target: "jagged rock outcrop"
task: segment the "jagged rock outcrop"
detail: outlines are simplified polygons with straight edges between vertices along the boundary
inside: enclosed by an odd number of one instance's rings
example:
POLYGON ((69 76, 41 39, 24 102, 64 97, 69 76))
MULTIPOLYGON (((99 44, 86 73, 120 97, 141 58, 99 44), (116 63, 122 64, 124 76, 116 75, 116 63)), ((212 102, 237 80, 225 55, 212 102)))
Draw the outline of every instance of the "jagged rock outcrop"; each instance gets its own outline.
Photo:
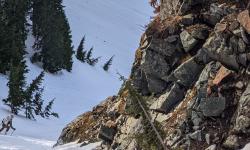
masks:
POLYGON ((240 149, 250 142, 250 67, 250 18, 248 1, 227 0, 161 0, 160 12, 150 24, 142 37, 141 42, 136 54, 130 78, 125 82, 117 96, 108 99, 90 112, 81 115, 64 129, 59 139, 58 144, 79 140, 79 142, 104 140, 103 144, 96 149, 115 149, 119 150, 146 149, 186 149, 199 150, 240 149), (129 81, 137 92, 132 91, 126 86, 129 81), (150 118, 158 133, 153 130, 147 118, 150 118), (142 111, 141 106, 145 108, 146 114, 142 111), (138 106, 138 100, 142 102, 138 106), (163 144, 161 138, 165 139, 163 144))

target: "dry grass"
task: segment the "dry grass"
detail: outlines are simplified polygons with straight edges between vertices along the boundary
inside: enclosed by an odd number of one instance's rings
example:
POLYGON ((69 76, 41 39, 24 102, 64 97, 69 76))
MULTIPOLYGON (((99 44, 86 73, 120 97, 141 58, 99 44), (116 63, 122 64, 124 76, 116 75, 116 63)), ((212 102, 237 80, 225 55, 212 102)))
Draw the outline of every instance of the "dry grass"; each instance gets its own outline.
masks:
POLYGON ((166 20, 161 20, 160 15, 156 16, 154 20, 150 23, 147 30, 146 31, 146 35, 151 35, 157 38, 163 38, 168 36, 170 32, 175 33, 175 32, 180 30, 179 22, 180 23, 182 19, 182 17, 180 16, 170 16, 165 19, 166 20))

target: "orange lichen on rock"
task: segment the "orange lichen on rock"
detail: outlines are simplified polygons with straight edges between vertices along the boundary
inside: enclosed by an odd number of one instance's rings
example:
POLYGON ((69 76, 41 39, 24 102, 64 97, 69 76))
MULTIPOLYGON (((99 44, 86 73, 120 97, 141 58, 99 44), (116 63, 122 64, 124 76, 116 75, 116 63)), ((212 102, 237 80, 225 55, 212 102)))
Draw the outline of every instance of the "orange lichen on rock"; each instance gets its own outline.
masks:
POLYGON ((213 85, 217 85, 220 84, 221 81, 232 73, 232 71, 228 69, 223 66, 222 66, 217 73, 213 81, 213 85))
POLYGON ((250 21, 249 10, 245 10, 240 13, 239 14, 237 18, 237 19, 239 22, 245 29, 248 33, 249 35, 250 33, 250 21))

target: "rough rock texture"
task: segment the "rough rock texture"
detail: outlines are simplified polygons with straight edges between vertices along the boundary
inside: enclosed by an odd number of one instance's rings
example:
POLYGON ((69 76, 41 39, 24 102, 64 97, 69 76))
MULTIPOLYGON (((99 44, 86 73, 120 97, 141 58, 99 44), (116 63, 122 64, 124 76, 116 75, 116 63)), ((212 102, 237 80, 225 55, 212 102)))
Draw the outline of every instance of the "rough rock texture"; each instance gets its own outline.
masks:
POLYGON ((166 148, 170 149, 209 150, 217 150, 240 149, 250 142, 250 57, 249 12, 246 8, 248 1, 226 0, 161 0, 160 12, 148 26, 141 39, 140 45, 136 52, 135 59, 132 69, 131 75, 128 80, 132 82, 132 86, 136 91, 137 95, 129 90, 124 83, 117 96, 109 98, 89 112, 82 115, 65 127, 57 143, 62 144, 79 140, 78 142, 103 140, 103 144, 96 149, 110 149, 125 150, 144 149, 149 150, 166 148), (138 103, 138 96, 149 117, 149 121, 138 103), (152 122, 163 141, 163 145, 152 129, 152 122))
POLYGON ((114 108, 114 103, 117 97, 113 96, 108 98, 100 104, 95 107, 91 112, 87 112, 79 116, 73 121, 66 126, 63 130, 56 145, 59 145, 68 143, 73 141, 86 142, 84 141, 93 142, 99 141, 97 139, 99 132, 99 127, 100 129, 102 125, 105 125, 101 123, 106 123, 110 120, 116 117, 117 114, 112 113, 112 109, 114 108))

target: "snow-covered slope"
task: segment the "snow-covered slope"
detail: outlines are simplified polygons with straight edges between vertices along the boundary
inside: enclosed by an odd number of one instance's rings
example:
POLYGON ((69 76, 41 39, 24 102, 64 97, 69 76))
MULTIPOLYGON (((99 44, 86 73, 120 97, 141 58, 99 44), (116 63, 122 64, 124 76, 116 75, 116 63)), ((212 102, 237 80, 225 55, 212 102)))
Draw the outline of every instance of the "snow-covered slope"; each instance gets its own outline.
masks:
MULTIPOLYGON (((60 114, 60 119, 52 119, 48 120, 39 118, 35 121, 28 120, 21 116, 16 116, 14 120, 14 125, 18 130, 11 136, 0 136, 0 149, 27 149, 33 144, 32 149, 49 149, 55 142, 64 126, 72 120, 78 115, 90 109, 108 96, 116 94, 121 84, 115 71, 118 71, 124 75, 128 75, 130 71, 130 67, 133 61, 134 52, 138 45, 141 34, 143 30, 142 26, 148 23, 152 11, 146 0, 64 0, 64 4, 71 28, 73 37, 73 42, 76 48, 83 35, 86 35, 86 43, 85 48, 89 49, 92 46, 94 46, 94 56, 102 56, 102 61, 93 68, 74 59, 74 64, 72 74, 64 71, 56 75, 46 74, 43 86, 45 87, 44 98, 48 100, 56 98, 54 110, 60 114), (114 62, 109 73, 104 72, 101 67, 106 60, 113 55, 115 55, 114 62)), ((8 92, 7 83, 7 77, 0 75, 0 100, 7 97, 8 92)), ((27 57, 27 62, 30 72, 27 76, 28 82, 35 78, 42 70, 35 65, 31 64, 27 57)), ((7 107, 0 103, 0 120, 9 113, 7 107)), ((33 39, 30 34, 27 40, 27 51, 31 52, 31 47, 33 43, 33 39)))
MULTIPOLYGON (((54 141, 43 140, 39 139, 32 138, 19 136, 4 136, 0 135, 0 149, 3 150, 48 150, 52 148, 54 143, 54 141)), ((65 144, 65 145, 54 148, 54 150, 90 150, 95 148, 95 147, 100 145, 100 142, 90 144, 86 146, 80 147, 80 144, 78 144, 74 142, 74 143, 65 144)))
POLYGON ((108 59, 113 55, 115 55, 114 62, 112 68, 113 71, 117 70, 123 74, 128 75, 130 71, 133 61, 134 56, 134 52, 138 46, 141 34, 144 29, 143 26, 149 23, 152 12, 147 0, 74 0, 74 2, 71 0, 64 0, 64 4, 66 7, 66 12, 69 19, 70 25, 72 29, 73 39, 74 45, 78 46, 78 42, 79 43, 83 35, 86 35, 86 39, 87 49, 94 46, 96 56, 102 56, 101 64, 98 65, 98 67, 104 63, 108 59))

